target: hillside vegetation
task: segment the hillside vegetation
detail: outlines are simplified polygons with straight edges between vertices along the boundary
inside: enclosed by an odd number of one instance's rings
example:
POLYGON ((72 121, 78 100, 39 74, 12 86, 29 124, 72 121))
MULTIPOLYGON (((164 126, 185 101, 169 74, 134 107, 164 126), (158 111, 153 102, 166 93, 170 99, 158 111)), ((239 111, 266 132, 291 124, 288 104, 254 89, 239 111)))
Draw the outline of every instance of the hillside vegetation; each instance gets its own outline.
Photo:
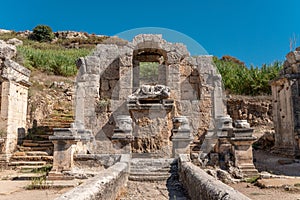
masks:
MULTIPOLYGON (((77 70, 75 63, 77 59, 89 55, 97 43, 103 43, 106 39, 110 40, 110 43, 117 43, 120 41, 114 41, 110 38, 106 36, 101 36, 91 35, 84 33, 85 38, 57 38, 53 37, 52 41, 38 41, 31 38, 38 38, 31 35, 25 37, 13 32, 10 33, 4 33, 0 34, 0 39, 5 41, 12 38, 17 38, 23 41, 23 45, 17 47, 18 53, 16 60, 31 70, 38 70, 47 74, 65 76, 76 76, 77 70)), ((269 81, 278 76, 279 71, 282 67, 282 62, 275 62, 271 64, 265 64, 260 67, 256 67, 252 66, 248 67, 242 62, 235 58, 230 56, 224 56, 220 59, 214 57, 213 59, 223 79, 224 86, 228 93, 232 94, 249 95, 259 95, 270 94, 271 90, 269 85, 269 81)))
POLYGON ((283 67, 282 63, 278 61, 271 64, 264 64, 260 67, 253 67, 255 66, 246 67, 243 63, 239 61, 234 58, 229 60, 228 57, 223 56, 220 60, 216 57, 212 58, 222 76, 224 86, 228 93, 234 94, 245 95, 266 95, 271 94, 271 88, 269 82, 277 76, 278 76, 279 72, 283 67))

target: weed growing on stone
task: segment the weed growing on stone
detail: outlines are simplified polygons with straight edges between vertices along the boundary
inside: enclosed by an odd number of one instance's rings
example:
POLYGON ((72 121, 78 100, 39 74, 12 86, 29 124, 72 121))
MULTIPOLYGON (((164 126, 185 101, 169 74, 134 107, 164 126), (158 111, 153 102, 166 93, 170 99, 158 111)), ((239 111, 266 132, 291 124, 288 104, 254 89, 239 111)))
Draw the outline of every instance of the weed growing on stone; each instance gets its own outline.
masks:
POLYGON ((256 183, 259 178, 259 176, 253 176, 255 177, 247 178, 245 180, 246 183, 251 183, 252 184, 256 183))
POLYGON ((293 185, 296 187, 300 187, 300 183, 297 183, 293 185))
POLYGON ((35 169, 31 172, 35 173, 46 174, 51 171, 52 167, 52 165, 48 164, 40 168, 35 169))
POLYGON ((46 189, 50 187, 52 185, 46 182, 46 178, 44 175, 43 177, 33 178, 31 182, 28 186, 27 186, 24 188, 28 190, 41 189, 46 189))

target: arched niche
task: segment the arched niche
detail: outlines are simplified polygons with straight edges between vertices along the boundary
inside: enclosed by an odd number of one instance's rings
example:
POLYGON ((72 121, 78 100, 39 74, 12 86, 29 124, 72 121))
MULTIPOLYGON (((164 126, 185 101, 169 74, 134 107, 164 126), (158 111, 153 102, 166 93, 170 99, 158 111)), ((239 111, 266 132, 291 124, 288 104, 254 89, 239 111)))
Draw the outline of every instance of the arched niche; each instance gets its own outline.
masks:
POLYGON ((161 85, 165 85, 167 84, 166 79, 166 51, 162 49, 148 48, 144 48, 140 49, 140 48, 133 51, 133 57, 132 61, 133 63, 133 80, 132 78, 133 84, 133 91, 134 91, 142 85, 144 84, 151 85, 155 85, 159 84, 161 85))

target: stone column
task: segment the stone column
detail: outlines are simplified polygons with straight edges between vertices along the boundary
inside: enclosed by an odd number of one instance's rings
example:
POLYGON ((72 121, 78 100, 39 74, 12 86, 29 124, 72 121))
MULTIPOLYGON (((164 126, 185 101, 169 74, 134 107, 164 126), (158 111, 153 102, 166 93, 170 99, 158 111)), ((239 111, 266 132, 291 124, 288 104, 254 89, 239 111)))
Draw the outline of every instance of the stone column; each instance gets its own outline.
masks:
POLYGON ((115 148, 123 150, 122 151, 122 153, 129 154, 131 154, 131 141, 133 140, 132 131, 132 120, 130 116, 128 115, 120 115, 116 117, 116 128, 114 129, 114 133, 112 137, 112 141, 114 145, 115 148))
POLYGON ((179 116, 173 118, 173 124, 172 135, 173 133, 172 140, 173 145, 172 152, 172 157, 178 158, 179 154, 190 154, 190 144, 193 139, 192 135, 191 137, 191 132, 188 119, 186 116, 179 116))
POLYGON ((241 170, 241 171, 245 177, 250 177, 257 176, 258 172, 255 167, 253 163, 252 143, 256 140, 256 138, 252 136, 253 130, 252 128, 234 128, 233 132, 233 136, 230 140, 234 147, 233 150, 234 159, 234 163, 235 167, 236 167, 241 170))
POLYGON ((80 140, 80 136, 77 136, 77 131, 73 129, 73 130, 69 128, 58 128, 54 129, 54 135, 49 137, 49 139, 53 142, 54 146, 53 161, 53 167, 50 173, 49 172, 48 180, 66 180, 73 179, 73 177, 71 176, 65 175, 65 172, 70 172, 72 169, 74 165, 73 160, 73 154, 75 149, 76 143, 80 140))

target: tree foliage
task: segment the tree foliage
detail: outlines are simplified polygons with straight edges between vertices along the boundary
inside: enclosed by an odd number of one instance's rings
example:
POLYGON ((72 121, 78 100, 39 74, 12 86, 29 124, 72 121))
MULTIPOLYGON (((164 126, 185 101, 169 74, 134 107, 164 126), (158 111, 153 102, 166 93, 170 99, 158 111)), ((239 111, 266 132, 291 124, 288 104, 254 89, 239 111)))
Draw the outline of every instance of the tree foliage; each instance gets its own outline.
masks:
POLYGON ((218 59, 217 57, 213 57, 215 65, 216 63, 217 68, 222 76, 223 82, 225 88, 228 92, 233 94, 248 95, 258 95, 271 94, 271 88, 269 82, 277 76, 278 76, 280 69, 282 69, 282 63, 277 61, 269 65, 263 64, 260 68, 258 67, 250 66, 248 69, 244 64, 230 60, 218 59))
POLYGON ((50 26, 44 25, 37 25, 33 30, 32 34, 30 35, 30 39, 35 40, 41 42, 46 42, 53 41, 51 40, 55 37, 54 36, 53 32, 50 26))
POLYGON ((156 84, 158 81, 158 71, 159 63, 157 62, 140 62, 140 80, 142 84, 156 84))

